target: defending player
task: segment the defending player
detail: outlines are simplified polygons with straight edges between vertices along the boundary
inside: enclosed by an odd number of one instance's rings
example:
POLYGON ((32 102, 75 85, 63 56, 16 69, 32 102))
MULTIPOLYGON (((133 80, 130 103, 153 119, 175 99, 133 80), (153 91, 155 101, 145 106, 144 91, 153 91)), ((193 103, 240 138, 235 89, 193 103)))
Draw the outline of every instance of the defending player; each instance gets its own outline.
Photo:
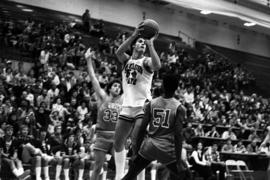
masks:
POLYGON ((145 111, 144 120, 141 127, 139 140, 143 138, 146 131, 147 125, 149 125, 148 136, 143 142, 141 147, 137 156, 130 167, 128 172, 123 179, 128 180, 132 179, 138 175, 140 171, 149 165, 152 161, 157 160, 161 163, 167 166, 175 175, 179 175, 180 159, 181 155, 182 143, 182 138, 181 134, 182 128, 182 121, 184 120, 186 111, 179 101, 174 98, 174 93, 178 86, 178 78, 174 75, 166 75, 163 79, 163 88, 164 92, 163 95, 150 101, 145 107, 145 111))
POLYGON ((110 82, 108 86, 106 92, 101 88, 99 83, 95 75, 92 63, 92 59, 94 52, 88 49, 85 55, 87 62, 88 70, 92 85, 95 91, 97 96, 98 106, 98 112, 96 128, 96 140, 94 146, 94 153, 95 163, 93 172, 91 180, 96 180, 100 174, 102 168, 104 163, 106 154, 109 153, 113 154, 112 147, 113 149, 114 135, 115 127, 118 117, 119 113, 121 109, 122 100, 121 96, 122 92, 121 82, 117 80, 110 82))
POLYGON ((122 81, 124 94, 123 95, 123 104, 121 113, 117 122, 115 134, 115 145, 114 143, 115 151, 116 175, 116 180, 118 180, 122 178, 124 174, 124 169, 126 154, 124 148, 127 138, 130 134, 133 128, 132 137, 132 141, 133 151, 135 155, 138 149, 137 140, 137 136, 140 125, 143 118, 143 106, 146 100, 151 99, 151 92, 150 92, 152 81, 153 76, 153 72, 159 70, 161 66, 160 60, 158 56, 154 47, 154 41, 158 34, 154 37, 149 40, 144 39, 139 37, 140 30, 142 30, 142 26, 138 26, 133 33, 118 49, 116 53, 118 59, 124 66, 122 73, 122 81), (126 53, 133 44, 132 56, 130 56, 126 53), (146 46, 148 47, 151 58, 144 55, 146 50, 146 46))

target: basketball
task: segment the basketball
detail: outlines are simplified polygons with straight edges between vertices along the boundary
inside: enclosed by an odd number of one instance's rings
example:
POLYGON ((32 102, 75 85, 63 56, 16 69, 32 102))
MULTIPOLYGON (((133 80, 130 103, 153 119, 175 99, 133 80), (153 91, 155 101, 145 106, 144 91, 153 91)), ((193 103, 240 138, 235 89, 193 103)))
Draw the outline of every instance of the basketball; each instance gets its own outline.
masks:
POLYGON ((147 19, 143 21, 140 26, 140 27, 144 28, 140 31, 141 38, 142 37, 146 39, 149 39, 156 35, 159 31, 159 26, 157 22, 151 19, 147 19))

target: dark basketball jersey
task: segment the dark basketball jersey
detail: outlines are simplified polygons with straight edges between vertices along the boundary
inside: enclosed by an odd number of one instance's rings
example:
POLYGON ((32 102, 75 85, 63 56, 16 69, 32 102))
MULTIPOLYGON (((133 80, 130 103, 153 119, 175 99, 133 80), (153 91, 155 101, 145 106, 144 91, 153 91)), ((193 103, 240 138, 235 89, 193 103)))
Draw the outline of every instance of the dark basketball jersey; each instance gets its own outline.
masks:
POLYGON ((96 130, 107 131, 115 131, 115 126, 118 119, 119 114, 121 109, 122 98, 120 96, 116 101, 112 102, 113 101, 106 101, 99 106, 98 109, 97 121, 96 130))
POLYGON ((180 104, 181 103, 174 98, 166 99, 162 97, 159 97, 152 100, 150 105, 151 109, 151 120, 149 124, 149 129, 148 133, 149 137, 154 145, 161 150, 167 151, 169 153, 175 153, 175 123, 177 119, 176 120, 177 109, 180 104))

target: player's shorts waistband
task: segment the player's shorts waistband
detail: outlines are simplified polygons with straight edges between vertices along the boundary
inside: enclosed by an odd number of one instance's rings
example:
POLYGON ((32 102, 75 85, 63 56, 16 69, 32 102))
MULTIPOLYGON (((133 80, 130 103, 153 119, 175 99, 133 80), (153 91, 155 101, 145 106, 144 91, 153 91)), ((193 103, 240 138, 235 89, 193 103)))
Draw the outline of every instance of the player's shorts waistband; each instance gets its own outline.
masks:
POLYGON ((119 116, 119 120, 128 121, 126 122, 131 122, 131 123, 135 121, 135 118, 131 117, 130 117, 123 115, 120 114, 119 116))
POLYGON ((142 117, 144 113, 143 108, 144 107, 123 107, 120 113, 119 117, 123 117, 121 118, 125 120, 126 118, 127 120, 130 119, 134 119, 142 117))

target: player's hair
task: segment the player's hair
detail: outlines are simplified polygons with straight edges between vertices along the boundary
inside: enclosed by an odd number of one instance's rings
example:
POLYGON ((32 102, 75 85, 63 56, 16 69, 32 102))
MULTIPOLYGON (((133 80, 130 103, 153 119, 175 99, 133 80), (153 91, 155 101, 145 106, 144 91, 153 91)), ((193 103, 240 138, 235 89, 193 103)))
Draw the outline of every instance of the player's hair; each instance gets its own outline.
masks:
POLYGON ((115 83, 119 83, 121 87, 120 95, 121 93, 122 95, 123 91, 122 84, 120 80, 118 79, 113 79, 115 80, 110 81, 106 87, 106 93, 109 94, 110 92, 110 90, 113 84, 115 83))
POLYGON ((29 131, 29 127, 27 125, 23 124, 20 126, 20 130, 22 131, 24 129, 28 129, 29 131))
POLYGON ((174 93, 178 87, 179 83, 179 79, 176 74, 165 74, 163 77, 163 91, 165 95, 174 95, 174 93))
POLYGON ((13 126, 9 124, 4 128, 6 129, 4 129, 6 133, 8 130, 13 130, 13 126))

